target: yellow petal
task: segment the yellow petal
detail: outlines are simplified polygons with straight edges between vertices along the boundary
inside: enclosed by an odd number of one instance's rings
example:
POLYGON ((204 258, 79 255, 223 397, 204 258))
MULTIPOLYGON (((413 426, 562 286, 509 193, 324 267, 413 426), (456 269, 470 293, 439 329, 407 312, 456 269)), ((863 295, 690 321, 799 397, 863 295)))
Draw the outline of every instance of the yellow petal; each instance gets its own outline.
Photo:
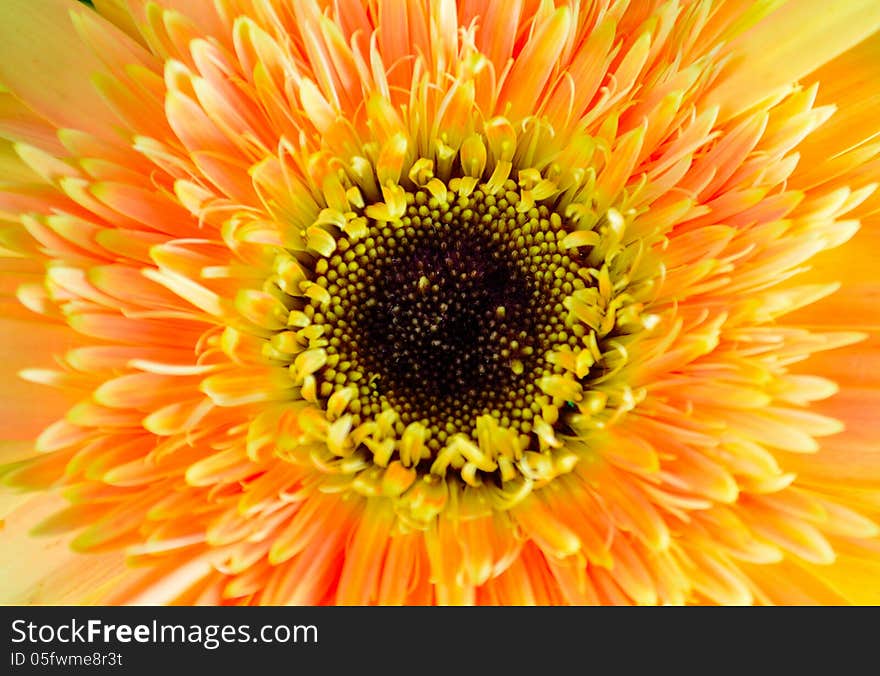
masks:
POLYGON ((826 0, 796 0, 785 5, 731 42, 727 50, 731 57, 718 81, 706 97, 706 105, 720 105, 722 119, 726 119, 773 95, 839 55, 869 36, 880 26, 880 4, 873 0, 851 0, 833 3, 826 0))

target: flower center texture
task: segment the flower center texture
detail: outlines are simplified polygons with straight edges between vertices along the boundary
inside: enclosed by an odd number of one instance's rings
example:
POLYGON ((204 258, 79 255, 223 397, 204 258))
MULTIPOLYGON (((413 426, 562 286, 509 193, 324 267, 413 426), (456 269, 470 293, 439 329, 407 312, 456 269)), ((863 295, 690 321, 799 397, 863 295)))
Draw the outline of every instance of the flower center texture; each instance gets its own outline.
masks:
MULTIPOLYGON (((535 381, 563 369, 549 362, 550 351, 570 342, 574 348, 579 338, 566 326, 564 300, 574 289, 586 287, 575 263, 558 243, 566 234, 560 218, 543 206, 517 211, 518 194, 484 195, 480 189, 465 197, 449 192, 440 200, 423 190, 408 194, 405 214, 397 224, 372 222, 365 237, 357 241, 346 238, 338 243, 341 250, 319 268, 325 273, 316 281, 335 299, 320 318, 329 336, 328 363, 320 378, 337 391, 352 383, 358 388, 358 398, 349 408, 361 419, 392 408, 400 414, 399 426, 418 421, 429 431, 428 446, 435 451, 454 433, 475 434, 476 418, 488 414, 505 427, 529 433, 532 419, 542 411, 535 381)), ((311 301, 318 317, 321 302, 311 301)))

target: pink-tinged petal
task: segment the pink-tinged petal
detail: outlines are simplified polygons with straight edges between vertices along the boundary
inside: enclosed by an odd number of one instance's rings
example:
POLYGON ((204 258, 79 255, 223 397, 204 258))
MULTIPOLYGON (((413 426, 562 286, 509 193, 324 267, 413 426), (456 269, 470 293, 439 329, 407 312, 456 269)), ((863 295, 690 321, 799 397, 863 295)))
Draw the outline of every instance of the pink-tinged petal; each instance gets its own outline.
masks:
POLYGON ((205 330, 204 326, 197 322, 177 319, 173 320, 145 319, 134 322, 122 316, 95 312, 88 312, 71 316, 69 320, 71 327, 84 335, 120 343, 172 348, 178 347, 181 335, 196 344, 205 330))
POLYGON ((37 496, 29 499, 25 504, 6 516, 4 526, 0 533, 0 603, 20 605, 43 605, 70 604, 87 605, 99 603, 99 597, 125 575, 126 569, 123 553, 117 551, 88 558, 69 549, 69 537, 31 538, 26 535, 37 523, 62 507, 65 503, 56 496, 37 496))
MULTIPOLYGON (((189 0, 162 0, 160 7, 171 10, 175 10, 196 24, 203 35, 211 35, 223 41, 229 37, 231 21, 227 22, 225 19, 235 18, 224 15, 222 4, 215 6, 215 3, 194 3, 189 0)), ((109 0, 127 7, 136 25, 142 27, 147 21, 147 10, 149 6, 157 4, 149 0, 109 0)))
POLYGON ((15 142, 23 142, 40 148, 45 151, 59 155, 65 153, 64 147, 59 140, 57 129, 44 118, 35 113, 13 95, 7 92, 0 92, 0 136, 15 142))
POLYGON ((72 0, 46 0, 37 4, 26 0, 7 0, 0 9, 0 82, 34 110, 58 127, 67 127, 91 132, 100 137, 109 135, 115 123, 112 114, 91 84, 91 76, 105 69, 99 59, 86 48, 75 31, 70 14, 71 10, 77 10, 81 7, 72 0))
POLYGON ((105 183, 93 184, 90 189, 91 194, 100 200, 103 204, 136 221, 146 227, 157 231, 180 236, 193 236, 200 233, 181 206, 166 195, 123 183, 105 183))
MULTIPOLYGON (((14 376, 3 379, 3 403, 0 407, 0 425, 4 439, 33 439, 46 425, 62 416, 65 410, 75 402, 77 395, 62 391, 53 391, 14 376)), ((50 356, 76 344, 76 337, 62 326, 18 321, 0 318, 0 332, 4 337, 2 348, 2 358, 11 374, 27 368, 54 365, 50 356)))
POLYGON ((118 377, 107 381, 97 388, 94 393, 94 397, 97 402, 105 406, 123 408, 145 408, 149 410, 153 410, 166 401, 172 401, 184 393, 192 393, 196 379, 177 376, 167 376, 149 373, 138 373, 118 377))
POLYGON ((149 68, 156 68, 158 63, 154 56, 140 44, 130 38, 116 26, 100 14, 87 7, 79 6, 71 9, 70 14, 71 20, 82 41, 95 56, 105 64, 109 71, 123 76, 127 67, 134 63, 149 68))
POLYGON ((512 53, 519 30, 523 4, 522 0, 514 0, 504 3, 462 2, 462 23, 467 26, 475 18, 480 25, 491 30, 480 30, 477 37, 477 44, 481 52, 492 61, 497 76, 502 73, 512 53))
POLYGON ((840 434, 823 439, 820 450, 807 462, 805 458, 794 457, 787 465, 793 471, 823 482, 838 482, 855 485, 876 483, 880 478, 880 452, 876 440, 879 429, 876 413, 880 404, 880 390, 875 384, 870 388, 848 387, 816 408, 821 411, 842 421, 846 429, 840 434))
POLYGON ((171 604, 182 594, 196 584, 208 577, 215 571, 212 560, 219 558, 219 552, 207 552, 197 556, 193 556, 155 567, 132 571, 115 586, 105 590, 100 599, 102 604, 117 605, 154 605, 171 604))

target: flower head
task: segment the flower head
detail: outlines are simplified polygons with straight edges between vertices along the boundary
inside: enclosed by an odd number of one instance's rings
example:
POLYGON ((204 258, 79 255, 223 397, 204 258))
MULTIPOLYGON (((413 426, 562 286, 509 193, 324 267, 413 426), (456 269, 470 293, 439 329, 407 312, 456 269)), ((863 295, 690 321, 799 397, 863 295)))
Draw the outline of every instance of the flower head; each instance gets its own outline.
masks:
POLYGON ((30 386, 9 384, 3 481, 28 492, 1 534, 34 570, 9 576, 9 597, 35 601, 213 603, 864 603, 858 580, 880 574, 877 430, 867 414, 876 398, 872 252, 876 250, 878 153, 876 118, 880 10, 875 2, 630 2, 272 2, 268 0, 95 0, 95 10, 66 0, 7 0, 0 15, 0 121, 4 274, 14 282, 5 339, 10 363, 29 382, 60 388, 37 412, 30 386), (31 527, 45 538, 25 541, 20 531, 31 527))

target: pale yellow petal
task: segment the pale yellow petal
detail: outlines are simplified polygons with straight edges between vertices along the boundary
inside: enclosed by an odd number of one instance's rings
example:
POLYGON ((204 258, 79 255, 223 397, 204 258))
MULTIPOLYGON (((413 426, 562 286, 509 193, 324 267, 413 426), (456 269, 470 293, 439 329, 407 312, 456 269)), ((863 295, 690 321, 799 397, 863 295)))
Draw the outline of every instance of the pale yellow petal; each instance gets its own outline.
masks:
POLYGON ((874 0, 795 0, 788 3, 731 42, 725 51, 731 56, 719 80, 706 97, 706 105, 720 105, 723 118, 728 118, 773 95, 816 69, 872 34, 880 25, 880 4, 874 0))

